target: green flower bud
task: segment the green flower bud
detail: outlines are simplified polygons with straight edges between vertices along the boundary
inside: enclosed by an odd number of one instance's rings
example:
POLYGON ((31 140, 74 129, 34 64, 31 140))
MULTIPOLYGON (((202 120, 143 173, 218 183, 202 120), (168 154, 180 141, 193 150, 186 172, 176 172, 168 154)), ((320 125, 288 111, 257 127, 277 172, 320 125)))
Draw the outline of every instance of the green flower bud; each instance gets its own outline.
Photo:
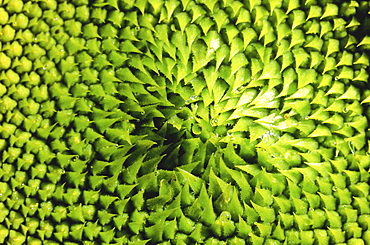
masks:
POLYGON ((47 50, 47 54, 55 46, 57 42, 50 33, 40 33, 36 36, 37 42, 40 47, 46 50, 47 50))
POLYGON ((81 194, 81 190, 74 188, 69 188, 65 194, 63 194, 63 197, 65 201, 66 202, 70 205, 74 205, 73 204, 78 202, 79 199, 81 194))
POLYGON ((66 72, 64 76, 64 78, 68 87, 72 87, 75 83, 76 84, 80 82, 80 79, 81 75, 79 71, 75 71, 71 72, 66 72))
POLYGON ((91 17, 90 17, 93 21, 93 22, 97 24, 101 24, 105 23, 105 20, 107 16, 107 10, 103 8, 95 8, 91 13, 91 17))
POLYGON ((65 2, 64 2, 58 5, 58 11, 63 19, 72 19, 74 16, 76 12, 76 10, 73 4, 65 2))
POLYGON ((130 219, 130 221, 132 222, 128 223, 129 228, 136 234, 138 234, 138 232, 143 230, 143 227, 145 223, 147 218, 148 218, 148 214, 144 212, 140 212, 135 209, 132 213, 130 219))
POLYGON ((80 69, 86 68, 90 67, 93 61, 93 58, 85 51, 81 51, 83 52, 78 53, 76 58, 78 59, 76 61, 78 62, 80 69))
POLYGON ((77 37, 82 33, 82 23, 78 21, 76 21, 72 19, 73 20, 68 20, 64 22, 65 30, 70 36, 77 37))
POLYGON ((84 219, 90 221, 94 219, 96 212, 96 207, 93 205, 83 205, 82 207, 82 211, 84 219))
MULTIPOLYGON (((61 60, 60 65, 60 70, 62 75, 64 75, 66 72, 73 71, 76 66, 75 59, 75 57, 73 56, 69 56, 64 59, 61 60)), ((55 96, 63 95, 61 93, 54 92, 55 96)), ((55 86, 60 86, 58 87, 63 88, 62 85, 52 85, 55 86)), ((68 92, 66 91, 63 94, 68 95, 68 92)), ((65 87, 65 91, 66 89, 65 87)))
POLYGON ((51 183, 44 183, 43 185, 42 183, 41 189, 39 189, 38 193, 40 197, 40 199, 44 201, 48 200, 52 197, 54 192, 56 188, 55 184, 51 183))
POLYGON ((21 74, 26 72, 30 72, 32 69, 32 62, 29 60, 24 56, 23 55, 20 59, 20 60, 15 59, 13 65, 14 68, 15 66, 15 72, 16 70, 17 74, 21 74))
POLYGON ((63 242, 64 239, 68 238, 69 234, 69 226, 67 224, 63 223, 62 224, 58 224, 55 228, 56 231, 54 235, 55 235, 57 239, 61 242, 63 242))
MULTIPOLYGON (((1 209, 0 214, 0 221, 3 222, 4 222, 4 221, 7 217, 8 216, 10 211, 9 211, 5 205, 5 202, 2 202, 0 205, 1 209)), ((0 228, 2 228, 1 225, 0 228)))
MULTIPOLYGON (((58 183, 63 175, 64 175, 65 172, 66 171, 58 167, 50 167, 49 171, 46 175, 50 182, 54 184, 58 183)), ((53 156, 54 158, 54 155, 53 156)))
POLYGON ((0 142, 0 150, 4 150, 7 145, 7 141, 5 139, 1 139, 0 142))
POLYGON ((41 5, 41 9, 42 8, 45 10, 56 10, 58 5, 56 1, 54 0, 43 0, 40 5, 41 5))
POLYGON ((27 73, 22 77, 22 81, 26 82, 26 86, 29 87, 31 87, 39 85, 39 84, 41 80, 40 76, 36 73, 36 72, 32 71, 29 74, 27 73))
MULTIPOLYGON (((167 239, 174 239, 176 235, 177 227, 176 220, 170 220, 172 221, 167 221, 164 223, 163 230, 163 236, 167 239)), ((162 227, 158 227, 152 226, 153 229, 157 228, 161 228, 162 227)), ((147 229, 147 233, 148 232, 151 230, 147 229)))
POLYGON ((83 184, 85 181, 85 179, 86 173, 71 172, 67 172, 67 178, 69 183, 73 184, 76 188, 83 184))
MULTIPOLYGON (((48 33, 50 31, 50 27, 45 21, 41 19, 34 18, 32 19, 31 19, 28 26, 32 32, 32 33, 37 34, 44 33, 42 32, 48 33)), ((37 41, 37 39, 32 40, 35 41, 37 41)))
POLYGON ((34 163, 34 155, 32 154, 27 153, 23 153, 22 158, 19 158, 17 163, 18 169, 23 168, 21 169, 28 170, 30 166, 34 163))
POLYGON ((87 204, 94 204, 98 201, 99 197, 100 196, 99 191, 84 191, 83 194, 84 203, 87 204))
POLYGON ((47 165, 43 164, 39 163, 41 164, 36 165, 36 166, 31 168, 31 174, 32 178, 38 177, 39 178, 44 178, 45 175, 47 171, 47 165))
MULTIPOLYGON (((53 150, 57 150, 62 152, 68 149, 65 142, 62 142, 57 139, 51 142, 51 147, 53 150)), ((57 159, 60 165, 64 166, 65 165, 69 163, 64 161, 65 160, 69 161, 73 156, 71 156, 67 155, 67 159, 63 158, 66 156, 58 152, 57 155, 57 159)))
POLYGON ((104 39, 102 42, 102 50, 106 52, 115 51, 119 50, 118 46, 119 46, 118 40, 114 38, 110 38, 108 39, 104 39))
POLYGON ((53 27, 52 27, 50 32, 52 37, 59 43, 57 44, 63 45, 68 41, 70 37, 69 36, 64 30, 64 28, 57 26, 53 27))
POLYGON ((98 226, 98 221, 94 222, 96 223, 88 222, 87 221, 87 225, 84 228, 84 232, 87 237, 89 240, 93 240, 96 236, 97 237, 102 228, 99 224, 98 226))
POLYGON ((111 22, 114 25, 120 28, 121 28, 121 25, 124 18, 124 12, 119 11, 117 10, 113 10, 108 13, 107 21, 111 22))
POLYGON ((189 234, 193 231, 195 227, 194 226, 194 222, 189 218, 188 218, 183 214, 182 213, 179 219, 178 224, 179 231, 183 232, 187 234, 189 234))
POLYGON ((364 69, 361 69, 358 73, 358 71, 355 72, 355 76, 354 80, 359 81, 367 81, 367 80, 369 76, 364 69))
POLYGON ((0 97, 1 97, 5 94, 7 93, 7 87, 5 85, 1 84, 0 85, 0 97))
POLYGON ((296 230, 291 229, 291 230, 286 231, 286 240, 293 241, 291 242, 297 243, 301 243, 301 241, 299 237, 299 232, 300 231, 296 230))
POLYGON ((25 14, 21 13, 20 14, 14 15, 13 15, 14 17, 12 21, 12 26, 17 30, 22 29, 26 29, 28 26, 29 20, 27 16, 25 14))
POLYGON ((190 235, 189 237, 193 240, 199 243, 203 243, 203 241, 207 238, 205 234, 205 233, 207 230, 207 228, 202 224, 199 223, 195 225, 195 229, 194 230, 190 235))
POLYGON ((35 101, 32 99, 27 99, 29 100, 24 99, 19 102, 19 107, 22 108, 22 113, 25 115, 34 115, 38 114, 40 108, 40 104, 35 101))
POLYGON ((39 111, 42 115, 45 118, 49 118, 53 116, 56 111, 55 110, 55 101, 46 101, 41 104, 40 111, 39 111))
MULTIPOLYGON (((279 212, 279 217, 281 220, 281 222, 285 229, 288 229, 292 227, 294 223, 294 219, 293 215, 292 215, 288 213, 283 213, 279 212)), ((280 233, 279 229, 278 232, 280 233)), ((278 231, 273 232, 275 233, 278 231)))
POLYGON ((55 62, 59 62, 61 59, 65 59, 67 55, 66 51, 65 50, 63 45, 58 44, 54 46, 49 50, 49 56, 51 60, 55 60, 55 62))
POLYGON ((211 227, 212 232, 217 236, 220 237, 227 237, 233 234, 235 230, 235 226, 233 221, 231 220, 231 216, 229 212, 225 211, 223 211, 215 222, 211 227))
MULTIPOLYGON (((265 244, 268 245, 275 245, 280 244, 280 241, 274 239, 268 238, 265 240, 265 244)), ((245 242, 240 240, 239 239, 235 239, 233 244, 243 244, 243 242, 244 242, 245 245, 245 242)), ((312 242, 315 240, 311 239, 312 242)), ((302 235, 302 232, 301 233, 302 235)))
POLYGON ((24 54, 27 54, 27 58, 33 61, 38 60, 47 53, 46 52, 46 51, 38 45, 36 44, 31 45, 33 46, 29 45, 24 48, 24 54))
POLYGON ((49 201, 47 202, 42 202, 39 207, 38 210, 39 216, 41 220, 45 220, 44 219, 49 217, 50 216, 53 209, 53 204, 49 201))
POLYGON ((270 236, 270 235, 272 231, 272 226, 268 224, 257 223, 256 221, 255 225, 256 225, 259 232, 260 236, 265 237, 270 236))
POLYGON ((23 10, 26 16, 30 17, 31 18, 40 18, 42 15, 42 10, 37 3, 29 2, 28 2, 24 4, 23 10))
POLYGON ((23 7, 23 1, 19 0, 9 0, 6 6, 6 10, 10 13, 18 13, 22 11, 23 7))
POLYGON ((313 18, 318 18, 322 16, 322 8, 320 6, 316 5, 311 5, 309 11, 308 15, 306 19, 306 21, 313 18))
POLYGON ((14 230, 10 230, 9 232, 9 236, 8 241, 12 244, 16 245, 20 245, 24 244, 26 240, 26 236, 23 234, 21 234, 21 233, 14 230))
MULTIPOLYGON (((40 121, 43 119, 38 118, 36 114, 36 117, 35 117, 31 115, 23 121, 25 121, 25 126, 28 130, 33 132, 37 131, 38 136, 42 138, 46 138, 49 136, 50 132, 54 125, 49 127, 47 122, 45 126, 45 121, 40 121), (34 123, 34 125, 31 124, 34 123)), ((42 156, 46 156, 48 151, 49 151, 48 147, 41 141, 33 139, 32 138, 33 143, 27 145, 28 151, 32 151, 37 152, 43 150, 45 152, 40 155, 40 159, 41 161, 42 156)))
POLYGON ((30 89, 29 89, 21 84, 18 84, 15 91, 12 95, 13 98, 18 101, 24 99, 28 97, 30 93, 30 89))
POLYGON ((79 21, 83 23, 88 23, 90 19, 90 11, 87 5, 84 5, 77 7, 75 13, 75 18, 79 21))
MULTIPOLYGON (((26 172, 22 171, 17 171, 15 174, 15 178, 14 176, 15 181, 16 181, 24 185, 26 181, 27 182, 28 181, 28 177, 26 172)), ((18 194, 19 193, 15 192, 16 194, 14 195, 18 196, 18 194)))
MULTIPOLYGON (((221 241, 215 238, 211 237, 207 239, 204 244, 209 245, 225 245, 228 244, 224 241, 221 241)), ((177 240, 178 241, 182 241, 179 244, 185 245, 183 244, 188 244, 187 238, 188 237, 184 234, 179 233, 181 234, 176 236, 177 240), (185 235, 182 239, 182 236, 181 235, 185 235)), ((262 241, 263 243, 263 238, 262 241)))
POLYGON ((4 25, 8 23, 9 18, 9 14, 5 9, 1 7, 0 10, 0 25, 4 25))
POLYGON ((7 123, 3 123, 0 127, 1 127, 1 131, 0 133, 3 138, 8 138, 15 133, 17 127, 13 124, 7 123))
MULTIPOLYGON (((6 76, 6 80, 4 81, 5 85, 10 86, 13 84, 18 84, 20 80, 20 78, 18 74, 11 69, 7 70, 5 74, 6 76)), ((15 88, 15 87, 12 86, 10 90, 9 89, 9 93, 13 93, 15 88)))
POLYGON ((342 225, 342 229, 346 232, 346 237, 349 238, 357 238, 361 237, 362 231, 362 229, 357 222, 347 222, 342 225))
MULTIPOLYGON (((15 166, 14 166, 11 164, 5 164, 4 162, 2 169, 4 172, 2 178, 5 181, 9 181, 14 175, 16 171, 15 170, 15 166)), ((5 156, 6 158, 6 155, 5 156)))
MULTIPOLYGON (((77 225, 73 225, 71 228, 70 236, 74 239, 78 241, 81 241, 82 240, 82 236, 84 227, 84 224, 75 224, 77 225)), ((72 243, 69 245, 76 245, 79 243, 72 243)), ((67 242, 66 244, 68 244, 67 242)))
POLYGON ((74 114, 72 110, 60 110, 62 111, 57 111, 56 117, 56 121, 57 121, 59 125, 64 126, 70 124, 70 123, 73 119, 74 118, 74 114))
POLYGON ((94 56, 101 53, 101 47, 100 49, 101 44, 102 43, 95 38, 94 38, 92 39, 87 40, 86 45, 86 49, 87 47, 88 52, 90 55, 94 55, 94 56))
POLYGON ((114 233, 115 228, 112 228, 112 229, 104 231, 99 233, 100 238, 101 236, 102 241, 106 242, 108 244, 113 240, 115 233, 115 231, 114 233))
MULTIPOLYGON (((7 159, 6 159, 8 163, 13 163, 21 154, 21 149, 19 148, 13 147, 9 147, 7 153, 7 159)), ((4 154, 5 156, 5 151, 4 154)))
POLYGON ((366 243, 366 241, 365 243, 366 239, 364 240, 361 238, 352 238, 348 240, 347 243, 349 245, 365 245, 366 243))
POLYGON ((78 98, 71 97, 67 96, 60 96, 57 103, 58 105, 62 110, 71 109, 73 108, 75 104, 78 99, 78 98))
POLYGON ((10 68, 12 62, 10 57, 9 57, 5 54, 2 52, 0 52, 0 70, 4 70, 10 68))
POLYGON ((67 208, 63 206, 56 206, 51 214, 51 215, 56 222, 61 223, 61 221, 65 219, 67 216, 67 212, 68 214, 67 208))
POLYGON ((97 217, 98 215, 99 223, 104 226, 105 225, 111 222, 112 218, 116 216, 117 214, 110 213, 106 210, 98 210, 97 217))
POLYGON ((69 213, 66 215, 70 218, 75 221, 84 223, 85 221, 84 216, 83 218, 83 213, 81 204, 78 206, 69 206, 68 211, 69 209, 69 213))
POLYGON ((34 40, 34 34, 28 29, 24 29, 26 30, 18 30, 15 37, 15 40, 19 40, 20 44, 24 45, 24 44, 33 42, 34 40))
POLYGON ((53 235, 54 227, 50 222, 46 221, 41 221, 40 223, 40 227, 38 231, 39 234, 42 239, 47 238, 49 238, 53 235))
POLYGON ((99 28, 99 33, 102 38, 109 40, 111 38, 116 38, 118 33, 118 30, 110 23, 108 23, 99 28))
POLYGON ((10 196, 12 191, 11 190, 8 184, 4 182, 0 182, 0 199, 2 202, 6 200, 8 196, 10 196))
POLYGON ((37 218, 31 217, 27 217, 25 223, 28 230, 28 233, 31 234, 35 234, 39 225, 40 220, 37 218))
POLYGON ((325 10, 321 17, 319 18, 322 19, 329 17, 336 16, 338 14, 338 10, 339 10, 337 5, 329 3, 326 6, 325 10))

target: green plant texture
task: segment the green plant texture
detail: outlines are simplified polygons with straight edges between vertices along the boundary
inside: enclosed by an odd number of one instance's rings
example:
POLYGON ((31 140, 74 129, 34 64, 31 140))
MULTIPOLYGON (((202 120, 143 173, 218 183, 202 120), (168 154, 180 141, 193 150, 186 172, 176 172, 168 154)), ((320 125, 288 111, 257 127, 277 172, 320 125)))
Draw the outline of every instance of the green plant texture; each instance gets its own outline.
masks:
POLYGON ((370 164, 369 105, 370 3, 362 0, 0 0, 0 244, 15 245, 133 244, 137 245, 242 244, 260 245, 295 244, 370 244, 370 164))

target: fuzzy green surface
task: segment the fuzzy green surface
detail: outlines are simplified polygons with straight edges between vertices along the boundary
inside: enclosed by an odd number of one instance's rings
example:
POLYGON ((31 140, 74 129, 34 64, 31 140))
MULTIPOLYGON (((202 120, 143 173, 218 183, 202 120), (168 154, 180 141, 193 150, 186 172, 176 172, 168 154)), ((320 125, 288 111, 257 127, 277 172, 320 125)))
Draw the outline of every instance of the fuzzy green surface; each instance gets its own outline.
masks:
POLYGON ((70 0, 40 0, 34 1, 0 0, 0 244, 9 244, 234 244, 370 244, 369 170, 370 166, 368 125, 370 96, 368 83, 370 39, 366 34, 366 26, 369 21, 369 3, 365 1, 305 0, 248 0, 244 1, 188 0, 70 0))

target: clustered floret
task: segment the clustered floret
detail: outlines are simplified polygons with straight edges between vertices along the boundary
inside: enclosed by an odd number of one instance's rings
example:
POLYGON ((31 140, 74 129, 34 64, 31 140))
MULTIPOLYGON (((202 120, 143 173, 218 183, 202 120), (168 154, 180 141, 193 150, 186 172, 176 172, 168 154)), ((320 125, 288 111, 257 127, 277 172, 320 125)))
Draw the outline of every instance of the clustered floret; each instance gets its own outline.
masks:
POLYGON ((35 1, 7 0, 0 3, 0 243, 15 244, 217 244, 370 244, 369 174, 368 105, 370 101, 368 83, 370 37, 361 32, 361 17, 368 21, 369 2, 365 1, 295 0, 251 0, 247 1, 185 0, 92 0, 43 0, 35 1))

